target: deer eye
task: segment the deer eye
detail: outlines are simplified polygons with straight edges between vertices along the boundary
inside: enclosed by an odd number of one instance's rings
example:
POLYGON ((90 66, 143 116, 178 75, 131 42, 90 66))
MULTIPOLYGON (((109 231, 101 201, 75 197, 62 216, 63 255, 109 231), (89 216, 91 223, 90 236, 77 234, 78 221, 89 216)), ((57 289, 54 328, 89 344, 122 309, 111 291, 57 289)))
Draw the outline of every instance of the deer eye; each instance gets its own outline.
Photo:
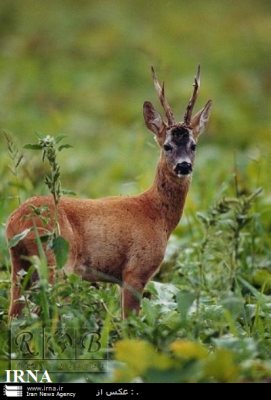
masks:
POLYGON ((191 150, 194 151, 196 150, 196 144, 192 144, 191 146, 191 150))
POLYGON ((173 149, 171 145, 167 144, 166 143, 163 147, 166 152, 171 151, 173 150, 171 149, 173 149))

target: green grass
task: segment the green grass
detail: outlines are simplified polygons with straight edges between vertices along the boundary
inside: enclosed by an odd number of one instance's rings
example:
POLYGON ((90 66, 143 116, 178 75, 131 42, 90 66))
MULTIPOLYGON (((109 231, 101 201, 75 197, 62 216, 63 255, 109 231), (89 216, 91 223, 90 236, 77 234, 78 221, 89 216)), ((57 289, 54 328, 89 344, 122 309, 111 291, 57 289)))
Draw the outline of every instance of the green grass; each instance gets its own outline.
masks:
MULTIPOLYGON (((175 0, 163 1, 94 1, 78 0, 38 2, 34 0, 3 0, 0 5, 0 129, 11 136, 13 143, 11 149, 3 133, 0 138, 0 311, 1 374, 8 364, 8 336, 7 313, 9 301, 10 262, 4 234, 4 225, 9 215, 22 201, 31 196, 49 192, 43 181, 48 171, 39 154, 22 148, 25 144, 35 142, 35 132, 51 136, 67 135, 66 141, 74 147, 59 153, 62 186, 82 197, 97 197, 120 194, 133 194, 145 190, 152 181, 158 153, 155 143, 143 124, 142 105, 146 99, 158 104, 151 80, 150 66, 155 65, 160 80, 165 80, 169 101, 180 120, 191 91, 191 84, 198 62, 202 68, 202 85, 198 103, 199 107, 212 97, 214 104, 210 124, 198 147, 195 171, 183 218, 171 238, 164 264, 158 276, 149 284, 140 315, 121 322, 117 288, 112 285, 92 286, 73 276, 46 289, 50 318, 49 330, 53 336, 61 324, 62 329, 98 330, 112 362, 108 374, 57 374, 53 379, 61 381, 83 381, 204 382, 256 382, 270 380, 271 322, 270 316, 271 290, 270 136, 270 74, 269 59, 270 5, 268 0, 237 2, 212 0, 183 2, 175 0), (250 198, 261 187, 263 192, 250 198)), ((25 308, 23 320, 16 322, 14 330, 23 326, 33 331, 41 328, 41 322, 31 314, 32 306, 41 302, 40 291, 26 292, 29 308, 25 308)), ((62 342, 55 339, 54 344, 58 349, 62 342)), ((37 350, 41 344, 36 340, 37 350)))

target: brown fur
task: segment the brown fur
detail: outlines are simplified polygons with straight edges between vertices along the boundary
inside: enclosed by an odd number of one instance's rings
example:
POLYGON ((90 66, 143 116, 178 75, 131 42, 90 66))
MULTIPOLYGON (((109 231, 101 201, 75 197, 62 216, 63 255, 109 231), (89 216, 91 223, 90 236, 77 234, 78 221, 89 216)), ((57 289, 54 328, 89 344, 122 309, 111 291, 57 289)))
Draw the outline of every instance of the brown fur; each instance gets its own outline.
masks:
MULTIPOLYGON (((61 234, 70 244, 68 260, 64 268, 67 273, 74 273, 91 282, 106 281, 120 284, 123 288, 122 305, 123 315, 127 316, 131 310, 139 311, 140 297, 147 282, 158 270, 164 256, 168 239, 181 218, 190 182, 190 176, 177 177, 168 162, 162 149, 153 185, 145 192, 137 196, 104 198, 93 200, 87 200, 62 197, 58 206, 58 220, 61 234)), ((19 270, 28 268, 27 262, 22 259, 23 255, 31 256, 37 254, 37 247, 33 230, 15 247, 10 249, 12 264, 12 276, 11 299, 9 315, 16 316, 21 313, 22 305, 18 300, 21 292, 17 280, 19 270)), ((30 211, 30 205, 37 207, 47 205, 49 209, 50 222, 46 228, 52 229, 55 212, 52 196, 30 198, 12 214, 7 223, 6 233, 8 241, 15 235, 33 225, 33 219, 24 218, 30 211)), ((156 118, 158 114, 152 107, 151 103, 145 103, 144 114, 146 124, 157 137, 160 147, 168 138, 170 126, 156 118)), ((194 122, 193 133, 197 139, 201 113, 206 118, 206 107, 195 117, 199 120, 194 122)), ((45 228, 39 218, 35 217, 35 224, 41 236, 45 228)), ((55 263, 52 251, 46 253, 49 266, 53 267, 55 263)))

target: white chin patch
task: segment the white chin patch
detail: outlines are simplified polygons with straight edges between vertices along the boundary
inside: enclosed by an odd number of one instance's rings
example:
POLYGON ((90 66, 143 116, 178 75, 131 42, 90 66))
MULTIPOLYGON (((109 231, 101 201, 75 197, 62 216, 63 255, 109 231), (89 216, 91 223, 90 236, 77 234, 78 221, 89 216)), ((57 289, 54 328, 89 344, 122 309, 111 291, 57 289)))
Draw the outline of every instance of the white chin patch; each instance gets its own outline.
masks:
POLYGON ((178 171, 177 176, 179 179, 186 177, 188 177, 192 174, 191 173, 187 174, 183 174, 179 172, 178 171))

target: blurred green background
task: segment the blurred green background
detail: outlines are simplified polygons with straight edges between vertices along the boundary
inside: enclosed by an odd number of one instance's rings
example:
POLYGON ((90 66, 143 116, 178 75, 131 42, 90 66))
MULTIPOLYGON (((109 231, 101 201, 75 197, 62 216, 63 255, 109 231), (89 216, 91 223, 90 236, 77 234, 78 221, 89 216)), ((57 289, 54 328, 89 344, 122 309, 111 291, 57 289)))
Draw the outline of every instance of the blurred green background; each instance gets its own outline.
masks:
MULTIPOLYGON (((233 169, 235 156, 240 165, 265 162, 270 169, 270 156, 271 130, 269 120, 271 105, 270 95, 271 83, 270 52, 271 8, 269 0, 245 1, 212 0, 170 1, 114 1, 60 0, 56 1, 26 0, 0 0, 0 128, 11 133, 18 146, 35 141, 35 132, 54 135, 65 134, 75 149, 63 153, 61 160, 63 185, 83 196, 97 197, 102 195, 135 193, 146 188, 152 179, 158 154, 151 136, 143 125, 142 104, 147 99, 158 105, 150 74, 150 65, 154 65, 161 80, 165 80, 168 97, 177 117, 182 119, 186 103, 191 93, 191 86, 197 63, 202 65, 202 86, 197 109, 211 97, 214 103, 212 116, 207 135, 202 138, 198 156, 194 187, 201 183, 201 201, 206 207, 204 186, 212 183, 214 191, 233 169)), ((40 186, 42 170, 39 157, 26 151, 24 164, 29 180, 28 189, 38 192, 45 189, 40 186)), ((6 144, 1 136, 1 173, 7 174, 6 144)), ((0 187, 5 193, 9 188, 2 179, 0 187)))

